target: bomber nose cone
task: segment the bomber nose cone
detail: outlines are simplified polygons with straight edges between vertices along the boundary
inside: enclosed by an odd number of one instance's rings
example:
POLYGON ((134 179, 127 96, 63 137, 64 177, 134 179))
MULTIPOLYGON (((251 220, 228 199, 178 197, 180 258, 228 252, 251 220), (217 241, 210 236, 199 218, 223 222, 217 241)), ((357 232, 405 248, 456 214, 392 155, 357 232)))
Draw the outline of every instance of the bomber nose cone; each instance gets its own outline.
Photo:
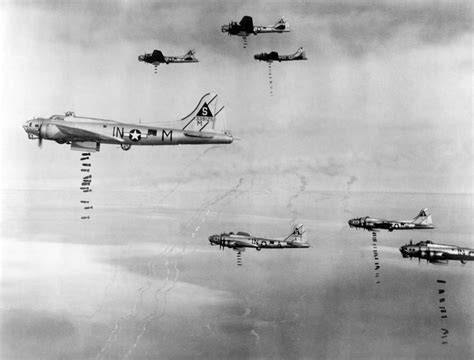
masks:
POLYGON ((353 227, 354 225, 354 221, 355 220, 352 219, 348 220, 348 223, 350 227, 353 227))

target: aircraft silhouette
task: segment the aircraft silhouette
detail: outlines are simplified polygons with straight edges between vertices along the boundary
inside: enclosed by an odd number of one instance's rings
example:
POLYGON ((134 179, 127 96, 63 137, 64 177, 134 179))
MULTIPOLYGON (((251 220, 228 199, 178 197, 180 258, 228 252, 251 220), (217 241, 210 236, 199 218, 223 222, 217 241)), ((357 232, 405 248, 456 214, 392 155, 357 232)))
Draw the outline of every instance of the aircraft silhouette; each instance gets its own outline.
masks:
POLYGON ((55 141, 60 144, 70 144, 72 150, 100 151, 100 144, 119 144, 123 150, 129 150, 133 146, 157 145, 206 144, 229 144, 233 142, 233 138, 230 132, 224 130, 220 130, 215 127, 217 117, 225 107, 217 107, 217 95, 208 93, 201 98, 198 104, 190 114, 180 120, 185 125, 179 128, 165 127, 160 127, 123 123, 117 121, 77 116, 72 112, 68 112, 64 115, 54 115, 49 118, 35 118, 26 122, 23 126, 28 135, 28 139, 37 139, 40 147, 43 139, 55 141))
POLYGON ((434 229, 434 226, 432 222, 432 217, 427 208, 423 208, 416 217, 411 220, 400 220, 402 221, 372 218, 368 216, 361 218, 357 218, 349 220, 348 223, 350 227, 361 228, 371 231, 379 229, 385 229, 390 231, 397 230, 425 229, 434 229))
POLYGON ((212 235, 208 238, 211 245, 219 245, 222 250, 225 247, 233 249, 237 251, 245 251, 245 248, 254 248, 258 251, 264 248, 269 249, 298 248, 309 248, 310 246, 306 238, 306 232, 303 225, 301 224, 295 226, 292 232, 288 235, 282 238, 269 238, 252 236, 246 232, 228 233, 223 233, 219 235, 212 235))
POLYGON ((416 257, 419 259, 425 259, 431 263, 446 263, 450 260, 459 260, 463 265, 468 261, 474 261, 474 249, 460 247, 453 245, 436 244, 431 241, 424 241, 414 244, 410 240, 410 243, 399 248, 399 250, 404 258, 411 258, 416 257))
POLYGON ((164 56, 161 50, 154 50, 153 53, 146 53, 137 57, 140 62, 145 62, 157 66, 163 63, 169 64, 170 63, 193 63, 199 61, 195 57, 195 50, 190 50, 185 54, 181 56, 164 56))
POLYGON ((243 37, 244 43, 244 49, 247 44, 247 36, 251 34, 256 35, 260 33, 277 33, 290 32, 289 24, 285 17, 281 17, 274 25, 260 26, 253 26, 253 20, 251 16, 244 16, 239 23, 232 21, 227 25, 223 25, 221 28, 221 31, 230 35, 234 35, 243 37))
POLYGON ((280 56, 278 52, 273 51, 269 53, 263 53, 254 55, 254 59, 256 60, 269 62, 270 63, 274 61, 279 61, 277 62, 286 61, 307 60, 303 47, 300 47, 294 54, 288 55, 281 55, 280 56))

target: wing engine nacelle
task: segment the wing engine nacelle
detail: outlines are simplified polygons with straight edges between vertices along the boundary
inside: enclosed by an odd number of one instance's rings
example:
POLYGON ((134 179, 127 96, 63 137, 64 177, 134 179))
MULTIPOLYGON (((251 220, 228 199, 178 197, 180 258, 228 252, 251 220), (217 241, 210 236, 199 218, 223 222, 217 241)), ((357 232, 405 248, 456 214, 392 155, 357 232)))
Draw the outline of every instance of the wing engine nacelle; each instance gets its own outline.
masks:
POLYGON ((66 141, 68 137, 63 133, 62 133, 58 127, 53 124, 47 123, 48 124, 43 124, 40 129, 41 134, 40 134, 42 138, 50 140, 62 141, 66 141))

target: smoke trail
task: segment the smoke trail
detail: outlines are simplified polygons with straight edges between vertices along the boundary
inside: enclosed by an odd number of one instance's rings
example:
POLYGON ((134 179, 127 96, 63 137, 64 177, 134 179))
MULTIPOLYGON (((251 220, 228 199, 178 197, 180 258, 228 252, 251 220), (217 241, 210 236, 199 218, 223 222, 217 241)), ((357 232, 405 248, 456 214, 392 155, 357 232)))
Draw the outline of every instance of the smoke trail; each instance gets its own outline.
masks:
POLYGON ((252 329, 251 332, 251 334, 255 336, 256 338, 255 345, 257 346, 260 340, 260 336, 259 335, 255 330, 256 329, 252 329))
MULTIPOLYGON (((134 303, 131 309, 127 314, 122 316, 117 320, 115 322, 114 327, 104 345, 96 356, 95 360, 99 360, 104 355, 105 351, 111 348, 117 340, 118 335, 121 330, 121 324, 126 321, 135 318, 138 312, 138 308, 140 304, 143 305, 143 297, 146 291, 152 288, 152 281, 150 281, 151 274, 155 272, 150 270, 152 267, 152 261, 147 262, 147 279, 137 290, 139 294, 134 303)), ((160 257, 169 252, 169 248, 165 248, 156 256, 160 257)), ((130 249, 131 245, 130 243, 126 251, 130 249)))
POLYGON ((298 218, 300 214, 298 210, 295 209, 294 203, 301 194, 306 190, 307 184, 307 180, 305 176, 301 175, 297 175, 300 181, 300 185, 298 189, 289 199, 287 204, 287 208, 292 215, 291 222, 293 224, 295 223, 298 218))
MULTIPOLYGON (((167 199, 170 196, 181 186, 188 181, 184 176, 180 178, 180 179, 175 185, 172 189, 162 196, 158 201, 158 203, 160 203, 167 199)), ((202 152, 196 157, 191 160, 185 167, 185 169, 190 169, 192 165, 196 163, 197 161, 203 157, 209 152, 216 149, 220 148, 220 146, 218 145, 213 145, 202 152)))
POLYGON ((351 194, 351 189, 352 185, 359 179, 355 176, 351 176, 347 182, 346 183, 346 191, 343 198, 343 202, 344 212, 349 214, 352 212, 348 209, 348 205, 347 203, 350 198, 351 194))

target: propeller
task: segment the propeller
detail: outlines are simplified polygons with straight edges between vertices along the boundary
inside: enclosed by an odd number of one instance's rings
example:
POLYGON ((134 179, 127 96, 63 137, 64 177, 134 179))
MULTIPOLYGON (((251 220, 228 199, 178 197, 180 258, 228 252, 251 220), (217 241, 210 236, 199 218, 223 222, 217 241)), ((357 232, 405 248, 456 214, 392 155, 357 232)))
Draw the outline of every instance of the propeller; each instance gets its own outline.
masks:
POLYGON ((43 122, 41 121, 39 125, 38 132, 38 145, 41 149, 42 145, 42 140, 43 140, 41 131, 42 131, 43 122))

